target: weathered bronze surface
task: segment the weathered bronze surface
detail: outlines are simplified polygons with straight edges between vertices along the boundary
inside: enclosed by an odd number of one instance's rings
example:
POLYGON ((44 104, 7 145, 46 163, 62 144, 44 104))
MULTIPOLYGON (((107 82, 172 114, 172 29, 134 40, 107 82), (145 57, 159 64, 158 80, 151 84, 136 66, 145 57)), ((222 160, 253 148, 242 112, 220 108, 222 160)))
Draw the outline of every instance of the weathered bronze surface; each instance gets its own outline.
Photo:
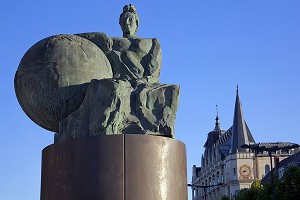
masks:
POLYGON ((42 169, 41 200, 187 200, 186 160, 185 145, 178 141, 170 138, 144 135, 129 134, 122 135, 100 136, 73 139, 53 144, 43 149, 42 169))
POLYGON ((136 33, 139 25, 139 18, 135 6, 130 4, 124 6, 119 22, 123 33, 123 37, 111 37, 101 32, 94 32, 75 34, 64 34, 51 36, 36 43, 26 52, 21 61, 15 76, 15 89, 18 101, 25 112, 32 120, 40 126, 55 133, 55 143, 70 139, 100 135, 133 134, 157 135, 175 138, 174 127, 179 98, 180 89, 178 85, 160 84, 159 79, 162 63, 162 51, 158 39, 137 37, 136 33))

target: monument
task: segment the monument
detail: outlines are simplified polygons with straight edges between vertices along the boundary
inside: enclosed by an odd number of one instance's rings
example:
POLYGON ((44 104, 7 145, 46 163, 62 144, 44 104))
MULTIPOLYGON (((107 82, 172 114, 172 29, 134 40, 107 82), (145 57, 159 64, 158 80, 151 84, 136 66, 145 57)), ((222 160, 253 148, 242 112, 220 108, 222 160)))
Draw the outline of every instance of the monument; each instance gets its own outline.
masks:
POLYGON ((15 76, 15 89, 17 98, 23 110, 36 124, 54 133, 54 144, 50 145, 43 150, 42 165, 41 200, 95 200, 128 199, 182 200, 187 199, 186 164, 185 145, 174 139, 174 127, 179 95, 179 86, 159 83, 159 78, 161 67, 161 49, 158 39, 142 38, 136 37, 139 21, 135 6, 131 4, 124 6, 119 22, 123 33, 123 37, 109 37, 104 33, 98 32, 75 34, 63 34, 48 37, 36 43, 26 52, 21 61, 15 76))

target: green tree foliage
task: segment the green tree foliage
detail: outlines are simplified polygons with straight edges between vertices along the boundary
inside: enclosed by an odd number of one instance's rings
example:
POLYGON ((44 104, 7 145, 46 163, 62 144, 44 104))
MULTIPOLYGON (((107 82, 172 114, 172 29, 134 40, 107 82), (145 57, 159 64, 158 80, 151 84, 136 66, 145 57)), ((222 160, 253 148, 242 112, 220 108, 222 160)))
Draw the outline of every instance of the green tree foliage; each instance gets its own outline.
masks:
POLYGON ((253 182, 251 185, 251 189, 256 190, 258 191, 262 189, 263 187, 260 181, 260 180, 257 179, 254 181, 253 182))
POLYGON ((247 189, 249 188, 244 188, 246 189, 242 189, 235 195, 234 195, 233 199, 236 200, 256 200, 257 198, 257 193, 258 195, 257 191, 251 188, 247 189))
POLYGON ((259 180, 255 180, 251 185, 251 188, 246 188, 241 190, 235 195, 234 195, 233 199, 236 200, 257 200, 259 192, 263 189, 263 187, 259 180))
POLYGON ((276 190, 275 195, 276 193, 276 199, 281 200, 289 199, 290 200, 295 199, 299 199, 300 197, 300 168, 298 167, 289 167, 289 168, 284 174, 282 179, 276 186, 276 190))
MULTIPOLYGON (((300 168, 298 167, 289 167, 289 168, 284 174, 281 180, 278 180, 277 176, 274 176, 275 199, 278 200, 290 200, 299 199, 300 195, 300 168)), ((243 189, 238 192, 232 199, 235 200, 271 200, 272 198, 272 185, 270 180, 267 184, 266 183, 263 187, 258 179, 251 184, 251 188, 247 189, 243 189)))
POLYGON ((222 195, 221 200, 229 200, 231 199, 227 196, 223 196, 222 195))
POLYGON ((257 196, 257 200, 271 200, 272 198, 272 186, 270 181, 269 183, 265 184, 262 189, 260 189, 257 196))

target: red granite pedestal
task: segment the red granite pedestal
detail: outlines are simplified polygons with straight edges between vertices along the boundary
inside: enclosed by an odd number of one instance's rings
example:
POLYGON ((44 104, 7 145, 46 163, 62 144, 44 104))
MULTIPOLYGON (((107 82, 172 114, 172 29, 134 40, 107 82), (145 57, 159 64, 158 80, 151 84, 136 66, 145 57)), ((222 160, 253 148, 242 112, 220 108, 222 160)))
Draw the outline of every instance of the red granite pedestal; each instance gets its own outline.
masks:
POLYGON ((99 136, 74 139, 50 145, 43 150, 42 163, 41 200, 187 200, 186 154, 185 149, 185 145, 181 142, 167 137, 143 135, 130 134, 126 135, 99 136))

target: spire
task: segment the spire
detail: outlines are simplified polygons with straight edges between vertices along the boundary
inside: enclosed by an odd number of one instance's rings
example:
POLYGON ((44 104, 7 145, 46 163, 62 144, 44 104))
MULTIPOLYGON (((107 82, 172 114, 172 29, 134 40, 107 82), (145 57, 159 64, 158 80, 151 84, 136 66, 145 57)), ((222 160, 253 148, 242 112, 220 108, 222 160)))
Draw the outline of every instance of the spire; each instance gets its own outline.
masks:
POLYGON ((216 105, 217 117, 216 115, 215 121, 216 119, 215 127, 214 131, 218 131, 221 130, 220 125, 218 114, 218 105, 216 105))
POLYGON ((255 141, 254 140, 253 137, 243 117, 241 104, 238 91, 238 87, 237 85, 236 95, 235 108, 234 112, 233 127, 231 142, 231 153, 242 152, 246 152, 246 149, 241 148, 240 146, 244 144, 248 144, 255 141))

